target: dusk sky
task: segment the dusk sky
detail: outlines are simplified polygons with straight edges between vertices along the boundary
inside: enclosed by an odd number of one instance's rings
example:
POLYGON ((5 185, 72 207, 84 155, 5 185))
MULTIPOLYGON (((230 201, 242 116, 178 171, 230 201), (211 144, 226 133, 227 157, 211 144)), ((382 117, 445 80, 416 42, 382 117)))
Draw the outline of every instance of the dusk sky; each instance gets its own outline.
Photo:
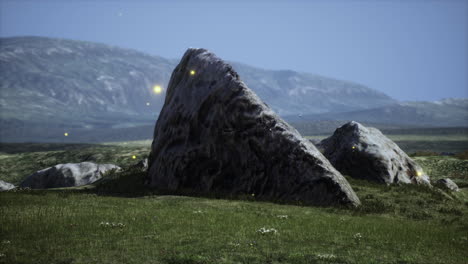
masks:
POLYGON ((12 1, 0 0, 0 37, 33 35, 99 42, 137 50, 169 58, 180 58, 188 47, 201 47, 209 49, 225 60, 235 61, 267 69, 287 69, 318 74, 334 78, 357 82, 381 91, 399 100, 436 100, 449 97, 468 97, 468 1, 283 1, 78 1, 12 1))

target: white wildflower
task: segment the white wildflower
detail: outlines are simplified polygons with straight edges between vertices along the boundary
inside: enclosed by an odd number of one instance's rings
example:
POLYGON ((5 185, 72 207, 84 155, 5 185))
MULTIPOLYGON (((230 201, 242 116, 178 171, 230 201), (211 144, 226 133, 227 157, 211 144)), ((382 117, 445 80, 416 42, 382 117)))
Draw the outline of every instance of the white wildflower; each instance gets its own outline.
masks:
POLYGON ((317 254, 317 257, 322 260, 332 260, 336 258, 336 256, 332 254, 317 254))
POLYGON ((263 227, 258 230, 256 231, 258 232, 262 234, 262 235, 265 234, 276 234, 279 232, 276 229, 272 228, 267 228, 263 227))
POLYGON ((277 215, 276 217, 280 219, 287 219, 290 217, 287 215, 277 215))
POLYGON ((100 225, 101 226, 114 228, 118 227, 116 228, 121 228, 125 227, 125 224, 121 223, 107 222, 101 222, 100 225))
POLYGON ((195 211, 192 212, 196 214, 204 213, 200 210, 197 210, 195 211))
POLYGON ((353 237, 354 239, 359 241, 362 237, 361 233, 357 233, 353 235, 353 237))

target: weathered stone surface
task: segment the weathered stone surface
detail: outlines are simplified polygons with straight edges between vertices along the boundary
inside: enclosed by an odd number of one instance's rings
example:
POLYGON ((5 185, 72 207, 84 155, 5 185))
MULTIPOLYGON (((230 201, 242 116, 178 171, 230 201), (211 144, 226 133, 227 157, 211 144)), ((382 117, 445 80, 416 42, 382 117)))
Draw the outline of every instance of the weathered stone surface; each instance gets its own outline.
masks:
POLYGON ((253 194, 257 197, 286 201, 302 201, 303 203, 320 205, 347 204, 358 205, 360 202, 348 182, 323 156, 313 145, 279 117, 266 105, 241 80, 233 68, 205 49, 189 49, 173 72, 167 91, 166 99, 155 128, 151 154, 149 160, 148 182, 152 186, 165 191, 187 190, 203 193, 214 192, 228 194, 253 194))
POLYGON ((0 191, 5 191, 10 190, 15 188, 17 187, 12 184, 7 182, 6 182, 2 180, 0 180, 0 191))
POLYGON ((408 183, 429 184, 429 177, 423 172, 422 168, 402 151, 396 144, 381 133, 378 129, 365 127, 357 122, 352 121, 338 128, 331 137, 324 139, 319 145, 325 155, 333 165, 337 169, 343 174, 353 177, 387 184, 398 183, 408 183))
POLYGON ((83 162, 81 163, 75 163, 59 164, 36 172, 25 179, 20 185, 20 187, 27 187, 35 189, 57 188, 62 187, 70 187, 90 184, 101 178, 102 174, 111 169, 121 169, 117 166, 112 164, 98 164, 90 162, 83 162))
POLYGON ((450 179, 448 178, 444 178, 446 179, 438 179, 440 180, 436 181, 436 185, 442 188, 457 192, 459 189, 458 185, 450 179))

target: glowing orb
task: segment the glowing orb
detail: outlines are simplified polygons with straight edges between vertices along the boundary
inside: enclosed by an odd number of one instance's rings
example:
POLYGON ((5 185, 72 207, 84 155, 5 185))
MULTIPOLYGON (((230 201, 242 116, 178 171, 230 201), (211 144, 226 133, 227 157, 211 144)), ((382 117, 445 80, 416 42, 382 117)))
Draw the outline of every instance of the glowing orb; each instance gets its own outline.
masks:
POLYGON ((69 135, 66 131, 64 134, 64 136, 68 136, 69 135))
POLYGON ((356 149, 356 147, 354 146, 352 146, 352 149, 356 149))
POLYGON ((418 176, 422 176, 423 174, 423 172, 421 171, 417 171, 416 175, 418 176))
POLYGON ((163 91, 162 90, 161 86, 157 85, 156 84, 153 88, 154 93, 159 94, 163 91))
POLYGON ((191 76, 195 75, 196 71, 195 73, 195 70, 191 70, 190 73, 190 75, 193 75, 191 76))
POLYGON ((134 155, 133 154, 132 159, 136 159, 136 156, 134 155))
POLYGON ((151 104, 148 102, 145 104, 148 106, 151 104))

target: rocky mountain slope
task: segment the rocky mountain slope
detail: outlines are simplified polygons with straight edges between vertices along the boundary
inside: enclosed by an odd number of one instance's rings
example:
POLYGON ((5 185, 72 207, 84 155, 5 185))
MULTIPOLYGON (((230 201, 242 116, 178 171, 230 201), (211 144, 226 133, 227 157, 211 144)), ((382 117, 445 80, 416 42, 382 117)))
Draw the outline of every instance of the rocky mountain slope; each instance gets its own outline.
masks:
POLYGON ((170 72, 174 66, 170 60, 130 50, 105 45, 86 42, 35 37, 23 37, 19 38, 4 38, 0 40, 0 69, 2 73, 0 81, 0 102, 2 119, 14 119, 24 121, 59 123, 78 123, 84 126, 91 126, 108 122, 116 123, 133 122, 153 120, 163 101, 163 96, 152 93, 153 86, 167 83, 170 72))
MULTIPOLYGON (((48 141, 77 140, 76 136, 97 141, 106 141, 102 135, 110 135, 114 139, 128 140, 150 134, 164 102, 167 84, 178 60, 168 59, 118 47, 81 41, 36 37, 16 37, 12 38, 0 38, 0 141, 48 141), (154 93, 154 86, 161 86, 161 93, 154 93), (69 138, 63 138, 64 132, 71 132, 69 138)), ((468 106, 467 99, 453 99, 436 102, 421 102, 401 103, 380 92, 358 84, 306 73, 266 70, 234 62, 232 66, 248 86, 277 113, 288 121, 309 127, 312 122, 314 128, 317 120, 340 120, 340 125, 343 121, 354 120, 365 123, 413 126, 467 126, 468 106)))
MULTIPOLYGON (((175 61, 127 49, 81 41, 35 37, 0 38, 0 99, 1 119, 39 122, 76 124, 85 127, 99 126, 108 123, 132 126, 141 121, 154 121, 162 106, 170 74, 176 65, 175 61), (155 85, 161 86, 163 92, 156 94, 153 90, 155 85)), ((271 108, 281 115, 290 115, 349 111, 373 108, 397 102, 383 93, 361 85, 310 74, 291 71, 275 71, 256 68, 234 62, 233 67, 241 76, 247 85, 253 89, 271 108)))

